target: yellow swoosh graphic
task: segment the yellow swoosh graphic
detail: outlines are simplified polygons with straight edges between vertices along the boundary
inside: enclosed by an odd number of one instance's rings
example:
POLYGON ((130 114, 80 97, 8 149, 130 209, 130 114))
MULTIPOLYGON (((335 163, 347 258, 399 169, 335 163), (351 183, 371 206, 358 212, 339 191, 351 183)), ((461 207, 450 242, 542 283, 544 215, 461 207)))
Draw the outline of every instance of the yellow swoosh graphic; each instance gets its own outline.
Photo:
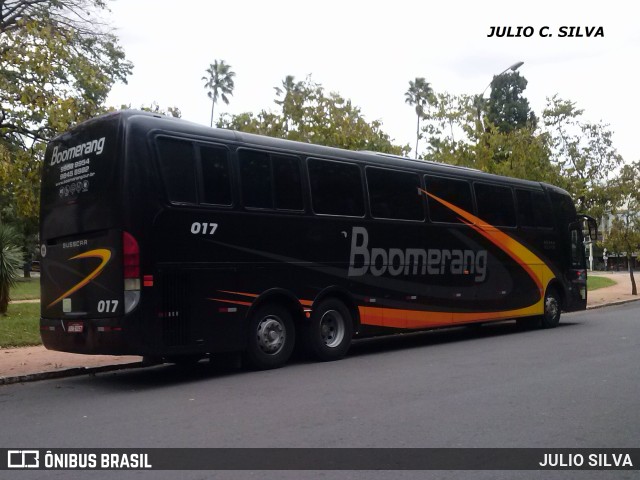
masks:
POLYGON ((555 276, 546 264, 540 258, 519 242, 485 221, 447 201, 422 189, 418 189, 422 192, 458 214, 461 221, 478 232, 516 261, 527 273, 535 283, 539 290, 539 299, 533 304, 526 307, 509 310, 486 312, 449 312, 394 309, 366 306, 358 306, 362 324, 390 327, 414 329, 429 327, 445 326, 453 324, 487 320, 496 320, 541 314, 544 307, 544 289, 555 276))
POLYGON ((111 258, 111 251, 107 249, 95 249, 77 255, 68 259, 71 260, 85 258, 99 258, 101 262, 96 269, 91 272, 90 274, 59 297, 47 306, 48 309, 82 288, 98 276, 99 276, 111 258))
POLYGON ((544 289, 550 280, 556 277, 544 261, 519 242, 485 221, 446 201, 424 190, 419 189, 425 194, 439 202, 462 217, 461 220, 467 225, 475 230, 501 249, 517 262, 528 274, 538 287, 541 297, 544 295, 544 289), (540 266, 542 271, 536 272, 531 268, 532 265, 540 266))

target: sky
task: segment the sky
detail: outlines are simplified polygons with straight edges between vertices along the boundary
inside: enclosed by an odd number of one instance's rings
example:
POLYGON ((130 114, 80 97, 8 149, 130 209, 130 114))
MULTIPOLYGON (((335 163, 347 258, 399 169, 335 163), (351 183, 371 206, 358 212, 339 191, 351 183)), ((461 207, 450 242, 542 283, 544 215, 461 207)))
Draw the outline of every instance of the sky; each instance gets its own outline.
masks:
POLYGON ((236 74, 234 91, 228 106, 219 101, 215 114, 276 110, 274 89, 289 74, 302 81, 310 73, 313 80, 358 105, 367 121, 379 120, 396 145, 415 144, 415 111, 404 101, 410 80, 424 76, 436 92, 479 95, 495 76, 518 61, 525 62, 518 70, 529 82, 524 94, 536 114, 540 115, 549 96, 557 95, 584 110, 583 120, 609 123, 615 145, 627 163, 640 159, 640 144, 636 118, 640 113, 640 96, 638 92, 640 38, 634 1, 561 1, 537 0, 533 2, 497 1, 374 1, 234 0, 226 1, 170 0, 115 0, 107 17, 134 68, 127 84, 116 84, 109 97, 108 105, 130 104, 135 108, 155 102, 163 108, 177 106, 186 120, 209 125, 211 105, 202 81, 206 68, 216 60, 225 60, 236 74), (532 27, 532 36, 488 38, 491 27, 532 27), (586 27, 602 27, 603 37, 559 37, 561 27, 580 27, 580 33, 586 36, 586 27))

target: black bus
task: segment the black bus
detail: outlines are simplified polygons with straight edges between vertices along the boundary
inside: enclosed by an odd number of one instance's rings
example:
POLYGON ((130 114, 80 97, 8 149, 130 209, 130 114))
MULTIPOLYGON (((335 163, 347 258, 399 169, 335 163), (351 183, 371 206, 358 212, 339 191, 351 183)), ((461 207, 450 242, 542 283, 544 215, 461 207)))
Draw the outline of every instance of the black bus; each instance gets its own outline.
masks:
POLYGON ((343 150, 206 127, 180 120, 137 111, 120 111, 89 120, 53 140, 47 148, 42 180, 41 207, 41 336, 48 349, 89 354, 132 354, 184 363, 221 352, 242 352, 254 368, 271 368, 285 364, 296 344, 320 360, 334 360, 345 355, 353 338, 511 319, 555 327, 562 311, 586 309, 586 271, 583 241, 584 218, 577 215, 569 194, 555 186, 486 174, 476 170, 382 154, 343 150))

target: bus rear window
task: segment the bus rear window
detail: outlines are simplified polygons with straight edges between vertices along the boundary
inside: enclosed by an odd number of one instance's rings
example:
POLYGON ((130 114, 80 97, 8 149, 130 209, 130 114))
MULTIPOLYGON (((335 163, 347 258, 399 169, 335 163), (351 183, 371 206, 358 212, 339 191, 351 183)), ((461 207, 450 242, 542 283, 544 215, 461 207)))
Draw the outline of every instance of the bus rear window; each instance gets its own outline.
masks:
POLYGON ((88 122, 53 140, 48 146, 43 167, 41 199, 42 208, 46 212, 58 206, 78 203, 107 204, 107 198, 112 202, 116 199, 121 189, 120 163, 117 140, 118 126, 118 117, 105 117, 99 122, 88 122))

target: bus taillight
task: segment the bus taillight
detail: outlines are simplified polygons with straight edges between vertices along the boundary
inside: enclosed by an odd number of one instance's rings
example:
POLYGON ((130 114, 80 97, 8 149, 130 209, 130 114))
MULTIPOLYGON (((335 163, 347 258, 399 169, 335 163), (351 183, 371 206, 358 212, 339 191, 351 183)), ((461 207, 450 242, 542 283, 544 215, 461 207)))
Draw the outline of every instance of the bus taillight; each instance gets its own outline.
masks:
POLYGON ((572 276, 571 280, 581 282, 586 282, 587 276, 587 271, 583 269, 575 269, 571 271, 573 276, 572 276))
POLYGON ((124 290, 124 296, 125 314, 130 312, 138 305, 140 298, 140 252, 138 243, 134 237, 127 232, 123 232, 123 256, 124 290))

